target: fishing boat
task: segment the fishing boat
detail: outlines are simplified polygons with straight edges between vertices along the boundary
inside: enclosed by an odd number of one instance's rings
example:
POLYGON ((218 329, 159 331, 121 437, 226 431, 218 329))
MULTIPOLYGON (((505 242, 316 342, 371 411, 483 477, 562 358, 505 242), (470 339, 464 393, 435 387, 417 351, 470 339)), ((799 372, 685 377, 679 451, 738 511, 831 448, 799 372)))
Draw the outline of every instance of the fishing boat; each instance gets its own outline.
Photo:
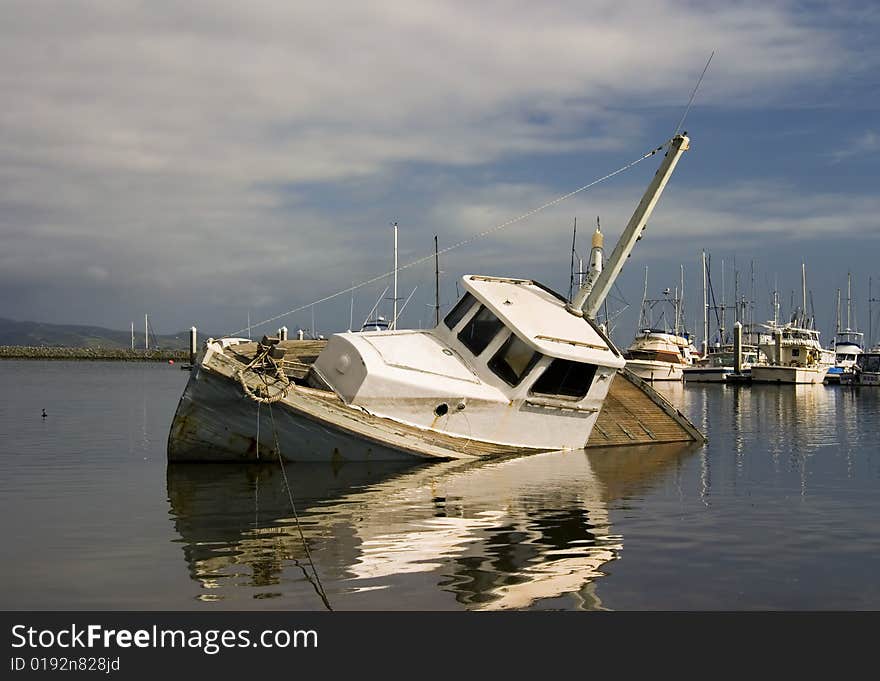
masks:
POLYGON ((605 423, 596 436, 600 444, 701 440, 703 436, 685 417, 623 369, 627 361, 595 321, 595 315, 639 237, 681 154, 689 147, 687 135, 676 135, 620 239, 605 269, 592 272, 573 300, 567 300, 534 280, 470 274, 462 278, 464 296, 435 328, 424 330, 387 330, 333 334, 326 342, 287 341, 266 337, 256 344, 208 340, 181 398, 169 433, 169 461, 250 461, 437 460, 535 453, 588 446, 613 383, 613 401, 642 410, 642 419, 618 427, 605 423))
POLYGON ((668 288, 664 289, 664 298, 651 299, 647 298, 648 284, 648 272, 646 267, 643 299, 639 322, 639 331, 624 354, 627 361, 627 368, 642 379, 649 381, 681 381, 683 377, 683 369, 692 366, 697 355, 697 350, 693 345, 688 334, 682 331, 683 323, 682 305, 683 291, 683 269, 681 288, 674 291, 668 288), (670 309, 673 315, 672 328, 662 327, 658 325, 666 321, 665 316, 670 309), (655 321, 654 313, 658 311, 659 315, 655 321))
POLYGON ((864 334, 851 328, 852 305, 851 300, 851 274, 848 273, 846 320, 846 327, 841 329, 841 316, 840 291, 838 288, 836 332, 833 344, 833 349, 835 353, 835 361, 834 366, 830 367, 825 377, 825 382, 830 384, 841 383, 844 375, 853 372, 859 356, 863 353, 864 334))
POLYGON ((788 323, 780 325, 775 321, 765 326, 772 341, 763 343, 760 347, 769 359, 769 364, 752 367, 752 381, 762 383, 822 384, 828 370, 834 363, 834 352, 823 347, 820 341, 820 332, 814 328, 813 320, 806 315, 806 286, 805 267, 802 263, 803 307, 794 313, 788 323))
POLYGON ((866 351, 859 353, 855 364, 849 372, 843 373, 840 380, 843 385, 860 386, 880 386, 880 345, 866 351))

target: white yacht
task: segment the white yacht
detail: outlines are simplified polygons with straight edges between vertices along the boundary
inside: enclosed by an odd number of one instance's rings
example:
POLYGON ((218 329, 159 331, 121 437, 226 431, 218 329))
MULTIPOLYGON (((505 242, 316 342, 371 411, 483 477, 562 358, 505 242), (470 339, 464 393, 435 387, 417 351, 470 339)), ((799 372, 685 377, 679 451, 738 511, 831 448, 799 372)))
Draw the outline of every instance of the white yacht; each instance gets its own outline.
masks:
POLYGON ((684 324, 682 311, 683 285, 684 278, 682 269, 681 289, 665 289, 663 298, 651 299, 647 298, 648 284, 646 267, 644 293, 639 322, 639 330, 633 341, 624 353, 628 369, 645 381, 681 381, 683 377, 683 369, 693 365, 698 353, 687 333, 682 331, 684 324), (672 319, 666 319, 665 314, 672 311, 672 319), (667 325, 660 329, 659 323, 666 323, 667 325), (659 311, 656 320, 654 314, 659 311))
POLYGON ((840 292, 838 288, 838 299, 836 333, 833 345, 833 349, 835 353, 835 361, 834 366, 830 367, 825 377, 825 383, 841 383, 845 374, 852 373, 857 363, 858 357, 863 353, 864 334, 851 328, 852 307, 851 300, 851 276, 848 272, 846 328, 841 330, 840 297, 840 292))
POLYGON ((647 328, 642 330, 624 353, 627 368, 642 379, 650 381, 681 381, 684 375, 684 370, 694 364, 696 350, 688 337, 675 334, 665 330, 647 328))

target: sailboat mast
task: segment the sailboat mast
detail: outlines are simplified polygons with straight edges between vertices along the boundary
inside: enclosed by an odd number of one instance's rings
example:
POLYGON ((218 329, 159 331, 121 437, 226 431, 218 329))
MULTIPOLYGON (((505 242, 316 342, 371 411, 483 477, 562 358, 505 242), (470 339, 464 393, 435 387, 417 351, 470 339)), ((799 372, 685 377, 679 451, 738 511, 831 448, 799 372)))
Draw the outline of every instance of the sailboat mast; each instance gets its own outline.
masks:
POLYGON ((576 218, 575 216, 574 223, 572 245, 571 252, 570 275, 570 285, 568 299, 570 303, 574 294, 575 269, 577 257, 576 256, 576 218))
POLYGON ((839 335, 841 330, 841 291, 838 287, 837 292, 837 304, 836 325, 836 329, 835 331, 836 335, 839 335))
POLYGON ((393 312, 391 329, 396 329, 396 325, 398 313, 398 225, 396 221, 393 225, 393 248, 394 266, 393 289, 393 312))
POLYGON ((708 315, 709 311, 709 307, 707 293, 707 280, 706 257, 705 249, 702 252, 702 270, 703 292, 703 354, 704 356, 708 354, 709 337, 709 319, 708 315))
POLYGON ((439 326, 440 320, 439 273, 439 263, 438 240, 437 235, 434 235, 434 249, 435 271, 435 326, 439 326))
POLYGON ((779 308, 778 285, 778 277, 774 277, 773 307, 774 311, 774 327, 778 326, 779 308))
POLYGON ((848 272, 847 302, 846 330, 850 332, 851 328, 851 273, 848 272))
POLYGON ((678 322, 682 336, 685 333, 686 329, 684 329, 684 268, 683 264, 680 264, 680 287, 678 307, 679 307, 678 318, 678 322))
POLYGON ((149 314, 145 313, 145 350, 149 350, 149 334, 148 319, 148 315, 149 314))
POLYGON ((724 261, 722 258, 721 263, 721 292, 720 315, 719 339, 721 343, 726 343, 725 332, 726 323, 725 316, 725 274, 724 261))
POLYGON ((646 319, 645 310, 647 297, 648 281, 648 267, 646 264, 645 269, 645 273, 644 286, 643 299, 640 312, 639 325, 639 329, 636 331, 642 331, 646 326, 646 319))
POLYGON ((802 306, 803 326, 806 327, 807 308, 806 295, 805 263, 802 261, 802 306))
POLYGON ((134 322, 131 322, 131 350, 134 350, 135 343, 134 334, 134 322))

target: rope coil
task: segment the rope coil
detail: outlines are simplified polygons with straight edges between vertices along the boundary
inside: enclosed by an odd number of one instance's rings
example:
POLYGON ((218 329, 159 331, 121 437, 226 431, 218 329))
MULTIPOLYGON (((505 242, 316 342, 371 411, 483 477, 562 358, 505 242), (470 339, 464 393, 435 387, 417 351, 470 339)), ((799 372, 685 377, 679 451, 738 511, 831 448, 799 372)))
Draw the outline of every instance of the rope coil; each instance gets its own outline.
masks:
POLYGON ((253 360, 248 364, 235 372, 235 376, 239 382, 246 396, 259 404, 272 404, 287 398, 293 384, 283 369, 283 361, 272 357, 271 352, 274 346, 270 344, 264 344, 262 342, 258 344, 258 350, 253 360), (248 372, 262 380, 263 385, 252 388, 245 377, 248 372), (280 383, 281 387, 273 394, 271 388, 277 387, 280 383))

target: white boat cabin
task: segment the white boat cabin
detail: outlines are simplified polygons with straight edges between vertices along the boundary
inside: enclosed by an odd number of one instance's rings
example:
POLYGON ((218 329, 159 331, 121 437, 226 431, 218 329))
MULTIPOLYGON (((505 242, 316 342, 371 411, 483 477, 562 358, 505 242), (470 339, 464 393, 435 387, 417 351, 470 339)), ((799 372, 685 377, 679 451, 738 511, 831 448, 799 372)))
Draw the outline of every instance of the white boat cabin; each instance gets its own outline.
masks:
POLYGON ((819 340, 820 332, 814 329, 786 325, 782 326, 770 326, 772 343, 761 344, 760 349, 771 358, 771 363, 777 366, 806 367, 829 366, 833 364, 833 352, 823 348, 819 340))
POLYGON ((585 446, 616 371, 626 363, 621 354, 593 322, 566 310, 566 300, 532 280, 467 275, 462 279, 466 293, 436 328, 429 330, 400 330, 334 334, 313 365, 309 381, 315 387, 333 390, 347 404, 361 408, 370 413, 420 427, 484 441, 560 449, 585 446))

